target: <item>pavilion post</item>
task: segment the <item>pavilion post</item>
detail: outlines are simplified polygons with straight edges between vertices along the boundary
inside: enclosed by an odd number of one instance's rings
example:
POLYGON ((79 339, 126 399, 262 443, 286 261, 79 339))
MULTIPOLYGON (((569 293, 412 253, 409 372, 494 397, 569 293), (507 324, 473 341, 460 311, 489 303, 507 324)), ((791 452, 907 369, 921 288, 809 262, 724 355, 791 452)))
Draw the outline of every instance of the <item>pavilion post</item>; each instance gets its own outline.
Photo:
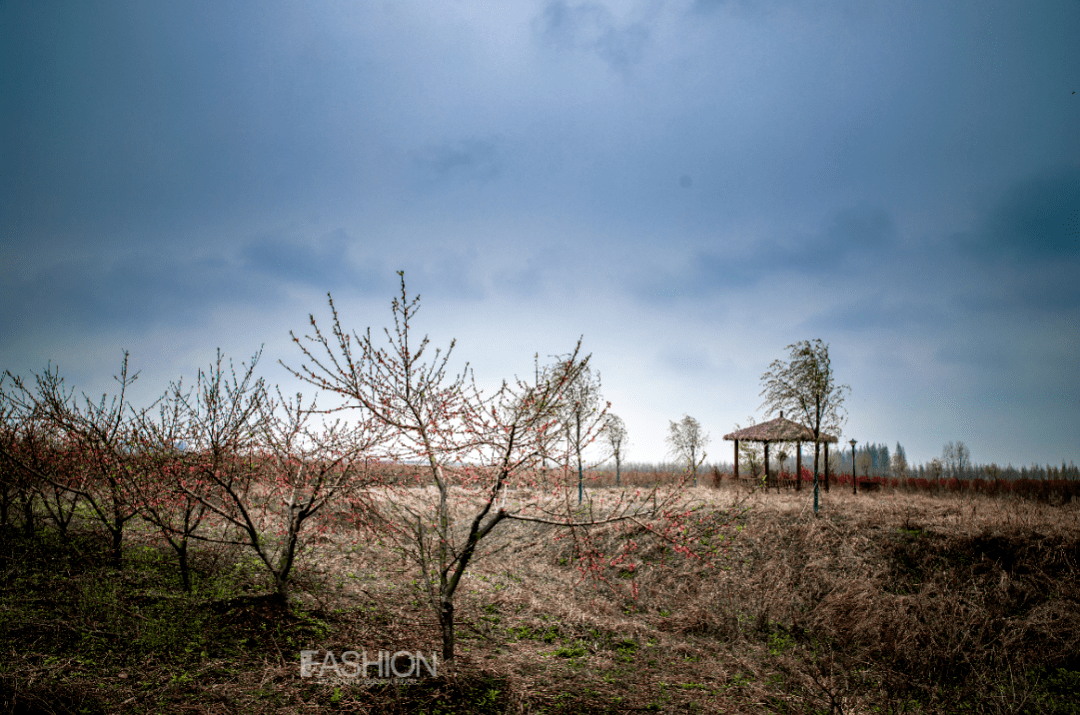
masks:
POLYGON ((736 438, 734 441, 734 478, 737 486, 739 481, 739 442, 736 438))
POLYGON ((769 475, 769 444, 767 440, 764 443, 764 459, 765 481, 765 489, 767 490, 769 483, 770 476, 769 475))
POLYGON ((801 491, 801 441, 797 441, 797 448, 796 479, 796 491, 801 491))
POLYGON ((824 468, 825 490, 827 492, 829 492, 829 455, 828 444, 827 440, 824 444, 824 468))
POLYGON ((855 440, 851 440, 852 452, 852 471, 853 493, 855 495, 857 495, 857 482, 855 462, 855 448, 856 444, 855 440))

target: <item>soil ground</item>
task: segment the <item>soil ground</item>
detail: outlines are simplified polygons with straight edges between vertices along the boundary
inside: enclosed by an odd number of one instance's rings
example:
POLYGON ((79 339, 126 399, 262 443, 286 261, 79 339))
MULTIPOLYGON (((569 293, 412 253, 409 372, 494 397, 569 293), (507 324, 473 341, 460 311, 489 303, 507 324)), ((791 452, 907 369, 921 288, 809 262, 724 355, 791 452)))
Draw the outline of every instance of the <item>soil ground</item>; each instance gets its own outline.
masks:
POLYGON ((578 568, 581 541, 544 525, 503 522, 464 580, 457 601, 458 658, 411 684, 375 684, 300 677, 301 650, 311 650, 320 665, 328 652, 365 651, 371 661, 379 651, 440 651, 440 635, 410 567, 377 543, 358 542, 345 533, 322 538, 305 556, 288 604, 269 596, 257 566, 247 554, 211 549, 198 553, 199 589, 193 596, 180 592, 170 551, 132 541, 123 571, 109 569, 104 544, 89 530, 74 532, 67 543, 46 529, 28 538, 15 529, 3 530, 0 556, 0 713, 231 712, 561 713, 696 712, 751 713, 1080 713, 1080 504, 1053 506, 1016 499, 877 492, 855 496, 838 490, 822 495, 822 510, 815 517, 810 492, 769 494, 699 487, 691 495, 705 505, 693 519, 698 556, 687 557, 645 532, 593 530, 594 546, 632 537, 638 546, 627 558, 586 579, 578 568))

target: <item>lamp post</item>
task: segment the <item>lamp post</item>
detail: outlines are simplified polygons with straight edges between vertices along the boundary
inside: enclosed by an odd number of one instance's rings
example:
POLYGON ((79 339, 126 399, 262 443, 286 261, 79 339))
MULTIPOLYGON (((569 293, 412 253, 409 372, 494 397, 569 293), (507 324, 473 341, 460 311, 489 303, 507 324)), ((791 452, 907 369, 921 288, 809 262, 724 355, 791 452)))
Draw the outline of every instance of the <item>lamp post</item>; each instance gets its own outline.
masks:
POLYGON ((852 450, 852 468, 853 490, 853 494, 857 494, 857 484, 855 462, 855 449, 857 442, 853 438, 848 442, 851 446, 852 450))

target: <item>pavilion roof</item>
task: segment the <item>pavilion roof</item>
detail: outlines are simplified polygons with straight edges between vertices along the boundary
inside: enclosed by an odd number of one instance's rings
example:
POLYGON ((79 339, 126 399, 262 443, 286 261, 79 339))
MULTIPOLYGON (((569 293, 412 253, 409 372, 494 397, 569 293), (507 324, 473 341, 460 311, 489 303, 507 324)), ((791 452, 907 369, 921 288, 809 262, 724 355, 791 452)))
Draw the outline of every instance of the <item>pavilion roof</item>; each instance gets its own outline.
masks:
MULTIPOLYGON (((781 411, 781 417, 765 422, 725 435, 723 439, 729 441, 735 440, 757 442, 794 442, 799 441, 814 442, 813 431, 805 426, 784 418, 781 411)), ((821 442, 838 443, 837 437, 822 433, 819 440, 821 442)))

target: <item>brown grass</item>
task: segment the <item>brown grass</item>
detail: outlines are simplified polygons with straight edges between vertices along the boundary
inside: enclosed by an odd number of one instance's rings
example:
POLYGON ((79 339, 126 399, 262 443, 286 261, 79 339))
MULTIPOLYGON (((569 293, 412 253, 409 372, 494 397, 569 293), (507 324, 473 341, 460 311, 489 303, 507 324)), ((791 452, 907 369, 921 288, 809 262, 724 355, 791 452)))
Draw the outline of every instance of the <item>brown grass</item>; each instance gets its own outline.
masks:
MULTIPOLYGON (((722 513, 709 527, 717 551, 689 560, 642 532, 633 570, 609 569, 607 584, 584 580, 573 566, 573 540, 544 527, 516 524, 490 545, 494 552, 478 564, 459 607, 462 637, 468 644, 458 672, 477 669, 510 683, 517 709, 525 712, 573 692, 591 694, 577 705, 623 702, 628 706, 758 712, 761 706, 796 712, 895 710, 905 701, 930 712, 979 699, 985 712, 1017 711, 1042 692, 1039 684, 1060 668, 1077 670, 1080 641, 1077 510, 1021 501, 900 494, 829 494, 819 517, 813 515, 809 494, 744 494, 700 488, 692 495, 710 505, 702 515, 722 513), (560 659, 558 650, 579 655, 560 659)), ((430 633, 429 648, 437 648, 435 628, 418 612, 401 612, 430 633)), ((617 538, 610 526, 593 537, 598 543, 617 538)), ((372 562, 372 571, 384 571, 389 564, 372 562)))
POLYGON ((572 536, 538 524, 510 523, 496 532, 463 584, 458 601, 459 660, 437 679, 406 688, 341 688, 299 679, 299 649, 439 650, 438 630, 413 581, 415 574, 386 547, 345 532, 321 542, 298 574, 299 593, 290 613, 258 599, 223 601, 213 625, 222 639, 246 632, 251 645, 227 659, 213 653, 182 666, 193 678, 176 684, 176 665, 159 666, 143 676, 120 679, 117 668, 102 663, 94 679, 56 678, 43 665, 50 642, 17 634, 0 681, 8 691, 58 712, 96 711, 305 712, 332 710, 359 712, 554 713, 589 712, 861 713, 866 712, 1076 712, 1069 689, 1080 683, 1080 515, 1077 503, 1054 506, 1016 499, 884 492, 854 497, 838 490, 824 496, 820 515, 813 515, 811 492, 768 494, 699 487, 686 495, 705 505, 689 524, 699 538, 698 557, 686 558, 640 527, 605 527, 572 536), (575 561, 585 544, 611 548, 628 534, 639 544, 625 561, 584 578, 575 561), (267 627, 288 626, 269 639, 267 627))

